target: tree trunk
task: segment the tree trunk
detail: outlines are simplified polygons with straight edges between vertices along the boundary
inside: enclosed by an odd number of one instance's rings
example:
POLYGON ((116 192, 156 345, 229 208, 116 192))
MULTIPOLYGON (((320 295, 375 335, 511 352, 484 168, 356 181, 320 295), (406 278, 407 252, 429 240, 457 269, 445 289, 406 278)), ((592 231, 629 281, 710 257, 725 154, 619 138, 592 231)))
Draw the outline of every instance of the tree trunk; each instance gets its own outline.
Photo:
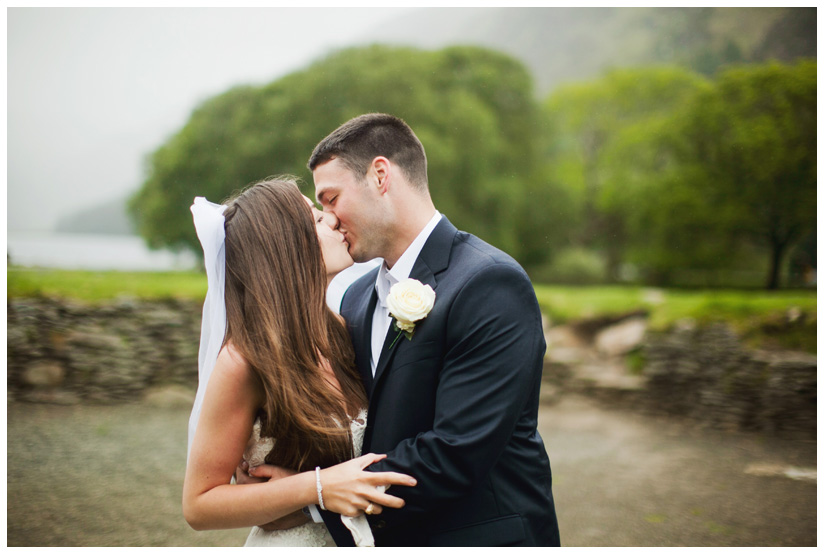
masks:
POLYGON ((782 260, 787 244, 786 242, 774 241, 771 246, 771 258, 768 276, 767 287, 768 290, 775 290, 779 289, 780 273, 782 260))
POLYGON ((606 278, 610 284, 619 282, 621 277, 620 272, 621 265, 623 261, 624 250, 626 242, 626 236, 623 223, 620 217, 614 214, 608 214, 603 219, 605 225, 602 231, 606 237, 605 251, 606 255, 606 278))

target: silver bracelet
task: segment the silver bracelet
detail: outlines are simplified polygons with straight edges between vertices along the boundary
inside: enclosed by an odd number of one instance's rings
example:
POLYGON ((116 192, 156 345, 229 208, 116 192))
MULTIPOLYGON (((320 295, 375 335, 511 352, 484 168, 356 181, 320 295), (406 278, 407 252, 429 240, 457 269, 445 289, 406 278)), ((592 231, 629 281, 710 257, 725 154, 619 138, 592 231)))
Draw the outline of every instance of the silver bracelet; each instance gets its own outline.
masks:
POLYGON ((326 510, 324 504, 322 492, 322 486, 320 476, 320 467, 316 466, 315 470, 316 476, 316 487, 319 505, 322 510, 326 510))

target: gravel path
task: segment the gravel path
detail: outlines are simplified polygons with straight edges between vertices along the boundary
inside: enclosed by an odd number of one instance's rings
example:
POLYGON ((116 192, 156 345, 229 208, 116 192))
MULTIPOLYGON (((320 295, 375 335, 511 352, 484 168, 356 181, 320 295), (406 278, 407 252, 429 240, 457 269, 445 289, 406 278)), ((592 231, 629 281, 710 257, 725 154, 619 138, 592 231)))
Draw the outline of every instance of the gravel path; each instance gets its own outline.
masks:
POLYGON ((9 403, 8 408, 7 444, 8 492, 8 546, 235 546, 243 544, 249 530, 195 532, 182 518, 181 499, 186 453, 186 435, 189 407, 163 408, 144 405, 96 406, 62 406, 9 403))
MULTIPOLYGON (((695 430, 680 422, 658 420, 632 413, 602 408, 585 399, 570 397, 541 409, 540 426, 554 468, 554 490, 564 546, 816 546, 816 482, 809 475, 816 465, 816 443, 769 440, 758 436, 695 430), (790 467, 804 479, 791 479, 781 474, 790 467)), ((194 532, 183 520, 180 507, 189 408, 185 406, 159 407, 142 404, 111 406, 61 406, 8 403, 7 466, 8 483, 7 536, 8 546, 241 546, 248 530, 194 532)))
POLYGON ((554 490, 562 540, 564 546, 817 546, 816 443, 771 439, 752 434, 702 430, 677 420, 659 419, 630 412, 601 408, 588 399, 570 397, 557 404, 541 408, 539 428, 545 441, 554 475, 554 490), (790 479, 781 472, 797 468, 805 479, 790 479))

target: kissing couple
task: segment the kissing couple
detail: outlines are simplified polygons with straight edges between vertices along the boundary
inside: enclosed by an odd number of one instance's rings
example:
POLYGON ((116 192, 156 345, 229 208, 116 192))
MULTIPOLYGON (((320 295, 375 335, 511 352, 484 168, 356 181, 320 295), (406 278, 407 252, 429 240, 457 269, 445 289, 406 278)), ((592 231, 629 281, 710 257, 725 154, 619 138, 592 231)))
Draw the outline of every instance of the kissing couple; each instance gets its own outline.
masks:
POLYGON ((199 387, 190 422, 189 450, 183 496, 183 513, 190 526, 198 530, 252 526, 246 546, 559 546, 548 456, 536 425, 545 344, 539 308, 529 277, 511 257, 470 234, 457 230, 434 206, 429 193, 425 148, 403 120, 388 114, 364 114, 345 123, 317 144, 308 162, 321 211, 289 180, 270 179, 256 184, 219 206, 197 197, 192 210, 205 261, 209 287, 204 307, 199 360, 199 387), (379 258, 384 262, 355 281, 344 294, 338 314, 325 303, 326 288, 334 276, 354 263, 379 258))

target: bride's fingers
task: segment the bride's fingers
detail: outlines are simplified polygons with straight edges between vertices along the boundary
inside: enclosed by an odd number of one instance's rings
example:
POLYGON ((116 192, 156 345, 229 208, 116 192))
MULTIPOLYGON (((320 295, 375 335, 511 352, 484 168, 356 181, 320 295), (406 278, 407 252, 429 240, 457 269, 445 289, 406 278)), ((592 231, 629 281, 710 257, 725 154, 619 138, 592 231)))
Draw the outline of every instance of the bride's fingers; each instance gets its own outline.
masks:
POLYGON ((385 507, 397 509, 403 508, 406 502, 402 499, 388 494, 382 493, 376 489, 375 493, 371 493, 365 496, 366 500, 372 503, 374 508, 377 507, 385 507))
POLYGON ((374 463, 386 458, 387 454, 381 454, 369 453, 358 457, 359 465, 362 470, 374 463))
POLYGON ((418 482, 412 476, 394 472, 376 472, 374 473, 369 473, 368 481, 371 485, 378 486, 382 485, 386 486, 393 485, 399 485, 411 487, 415 486, 418 482))

